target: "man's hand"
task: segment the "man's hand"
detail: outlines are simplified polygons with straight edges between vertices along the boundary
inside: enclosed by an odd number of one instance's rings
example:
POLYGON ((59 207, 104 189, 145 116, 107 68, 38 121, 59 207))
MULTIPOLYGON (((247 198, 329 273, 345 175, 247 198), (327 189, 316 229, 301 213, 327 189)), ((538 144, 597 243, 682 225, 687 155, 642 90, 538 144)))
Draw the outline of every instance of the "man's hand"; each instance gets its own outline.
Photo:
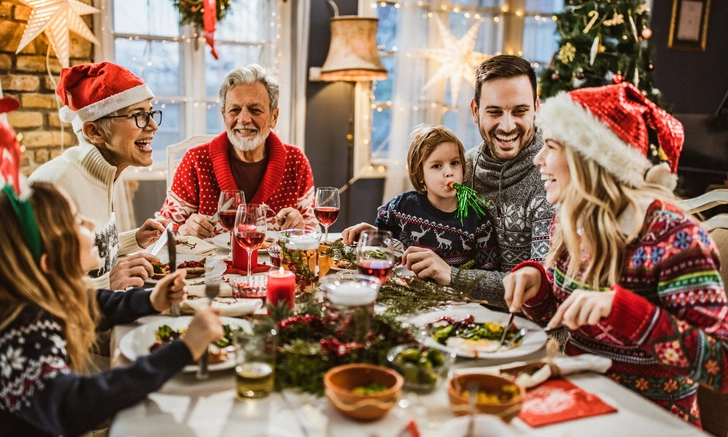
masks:
POLYGON ((153 219, 147 219, 141 227, 137 231, 135 235, 137 243, 140 247, 145 248, 157 241, 165 230, 168 221, 164 219, 164 222, 153 219))
POLYGON ((415 273, 420 279, 433 279, 438 285, 449 285, 451 281, 451 266, 431 250, 414 246, 410 246, 404 253, 402 259, 402 264, 415 273))
POLYGON ((224 336, 224 331, 219 317, 220 313, 220 309, 209 306, 204 306, 196 311, 194 316, 182 340, 187 346, 195 360, 199 359, 203 352, 207 351, 209 344, 218 340, 224 336))
POLYGON ((597 325, 601 319, 610 315, 612 309, 615 291, 588 291, 579 289, 572 292, 570 296, 564 302, 560 304, 554 316, 549 322, 548 326, 552 328, 560 324, 563 324, 573 331, 585 325, 597 325))
POLYGON ((305 224, 302 215, 298 209, 290 207, 286 207, 281 209, 276 216, 276 221, 280 226, 280 230, 289 229, 305 229, 305 224))
POLYGON ((521 310, 522 304, 537 295, 541 285, 542 275, 537 268, 526 266, 515 271, 504 277, 503 281, 505 292, 504 297, 510 312, 515 313, 521 310))
POLYGON ((186 273, 186 269, 179 269, 161 279, 156 285, 150 295, 150 302, 152 307, 159 313, 168 309, 175 303, 179 303, 185 298, 186 292, 185 287, 187 283, 185 279, 186 273))
POLYGON ((178 234, 185 236, 194 236, 202 239, 210 237, 214 235, 214 230, 215 226, 211 224, 208 218, 196 213, 194 213, 187 219, 185 223, 178 228, 178 234))
POLYGON ((376 231, 377 227, 364 222, 363 222, 356 225, 348 227, 343 231, 342 236, 343 243, 346 245, 350 245, 358 241, 359 235, 364 231, 376 231))
POLYGON ((151 262, 160 261, 155 257, 148 253, 141 252, 119 259, 117 263, 112 269, 110 273, 110 285, 112 290, 124 290, 129 287, 142 287, 144 283, 153 273, 153 269, 151 262))

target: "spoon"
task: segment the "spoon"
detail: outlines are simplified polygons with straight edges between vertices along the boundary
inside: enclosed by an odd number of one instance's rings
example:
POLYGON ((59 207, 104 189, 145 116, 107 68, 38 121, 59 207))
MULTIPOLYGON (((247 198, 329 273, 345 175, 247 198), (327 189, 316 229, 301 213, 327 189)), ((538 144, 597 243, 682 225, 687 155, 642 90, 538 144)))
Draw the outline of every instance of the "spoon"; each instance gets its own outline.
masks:
POLYGON ((471 382, 468 384, 468 388, 469 398, 468 396, 469 408, 468 413, 469 415, 467 431, 465 437, 473 437, 474 429, 474 423, 475 411, 476 399, 478 390, 478 386, 476 382, 471 382))

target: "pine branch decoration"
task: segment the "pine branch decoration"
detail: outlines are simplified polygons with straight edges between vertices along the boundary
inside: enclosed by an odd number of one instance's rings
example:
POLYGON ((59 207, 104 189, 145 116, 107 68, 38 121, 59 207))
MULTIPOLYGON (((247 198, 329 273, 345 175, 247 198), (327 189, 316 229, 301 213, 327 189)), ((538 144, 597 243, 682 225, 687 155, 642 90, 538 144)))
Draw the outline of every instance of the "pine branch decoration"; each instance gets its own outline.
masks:
POLYGON ((449 187, 455 190, 458 203, 456 217, 459 218, 462 224, 464 219, 468 216, 469 209, 472 208, 478 217, 484 216, 485 214, 483 207, 490 208, 490 202, 475 190, 465 185, 452 182, 450 182, 449 187))

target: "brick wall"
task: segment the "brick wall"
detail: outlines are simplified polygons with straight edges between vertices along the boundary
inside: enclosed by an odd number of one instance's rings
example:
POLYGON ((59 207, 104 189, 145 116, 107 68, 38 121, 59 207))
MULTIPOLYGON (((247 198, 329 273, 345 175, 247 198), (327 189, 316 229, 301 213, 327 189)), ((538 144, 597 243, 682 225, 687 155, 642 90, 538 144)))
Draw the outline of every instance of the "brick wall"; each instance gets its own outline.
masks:
MULTIPOLYGON (((15 97, 20 103, 20 108, 8 114, 8 121, 17 133, 22 134, 23 156, 21 170, 27 175, 40 165, 61 154, 61 123, 58 116, 58 109, 60 102, 55 95, 55 88, 47 72, 46 56, 49 45, 45 34, 41 34, 26 46, 19 54, 15 54, 31 12, 30 8, 14 0, 0 0, 0 78, 4 95, 15 97)), ((93 62, 93 44, 69 31, 70 39, 70 65, 93 62)), ((77 139, 72 133, 70 124, 64 124, 63 145, 67 147, 77 144, 77 139)), ((61 67, 51 48, 49 62, 53 78, 57 84, 61 67)), ((88 26, 93 30, 92 15, 82 16, 88 26)), ((80 0, 91 5, 93 0, 80 0)))

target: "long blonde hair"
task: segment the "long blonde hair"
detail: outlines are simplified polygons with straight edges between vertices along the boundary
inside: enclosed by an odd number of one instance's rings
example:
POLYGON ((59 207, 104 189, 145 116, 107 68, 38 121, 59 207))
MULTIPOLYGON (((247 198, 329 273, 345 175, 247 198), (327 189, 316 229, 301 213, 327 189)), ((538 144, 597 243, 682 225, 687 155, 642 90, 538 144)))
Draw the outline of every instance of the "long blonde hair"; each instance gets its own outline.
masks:
POLYGON ((50 183, 35 182, 32 186, 32 191, 29 199, 39 228, 43 256, 47 272, 43 271, 36 263, 24 240, 20 223, 6 195, 0 193, 0 238, 5 249, 0 252, 0 268, 3 272, 0 278, 0 331, 6 328, 26 306, 36 305, 57 319, 64 330, 69 367, 78 372, 86 372, 90 348, 94 342, 96 321, 98 312, 94 292, 90 290, 80 263, 80 246, 77 229, 78 224, 71 210, 68 199, 50 183))
POLYGON ((674 202, 675 196, 662 186, 647 183, 639 188, 633 188, 619 181, 610 173, 593 160, 582 157, 576 150, 567 144, 562 143, 569 166, 571 181, 564 191, 557 214, 550 252, 546 260, 546 267, 553 267, 557 259, 566 253, 570 256, 566 276, 580 283, 580 286, 595 290, 618 283, 624 267, 629 245, 638 238, 643 224, 641 220, 636 220, 628 234, 619 228, 619 217, 629 207, 634 208, 635 217, 645 217, 645 202, 653 199, 674 202), (584 254, 589 258, 585 265, 582 264, 584 254))

